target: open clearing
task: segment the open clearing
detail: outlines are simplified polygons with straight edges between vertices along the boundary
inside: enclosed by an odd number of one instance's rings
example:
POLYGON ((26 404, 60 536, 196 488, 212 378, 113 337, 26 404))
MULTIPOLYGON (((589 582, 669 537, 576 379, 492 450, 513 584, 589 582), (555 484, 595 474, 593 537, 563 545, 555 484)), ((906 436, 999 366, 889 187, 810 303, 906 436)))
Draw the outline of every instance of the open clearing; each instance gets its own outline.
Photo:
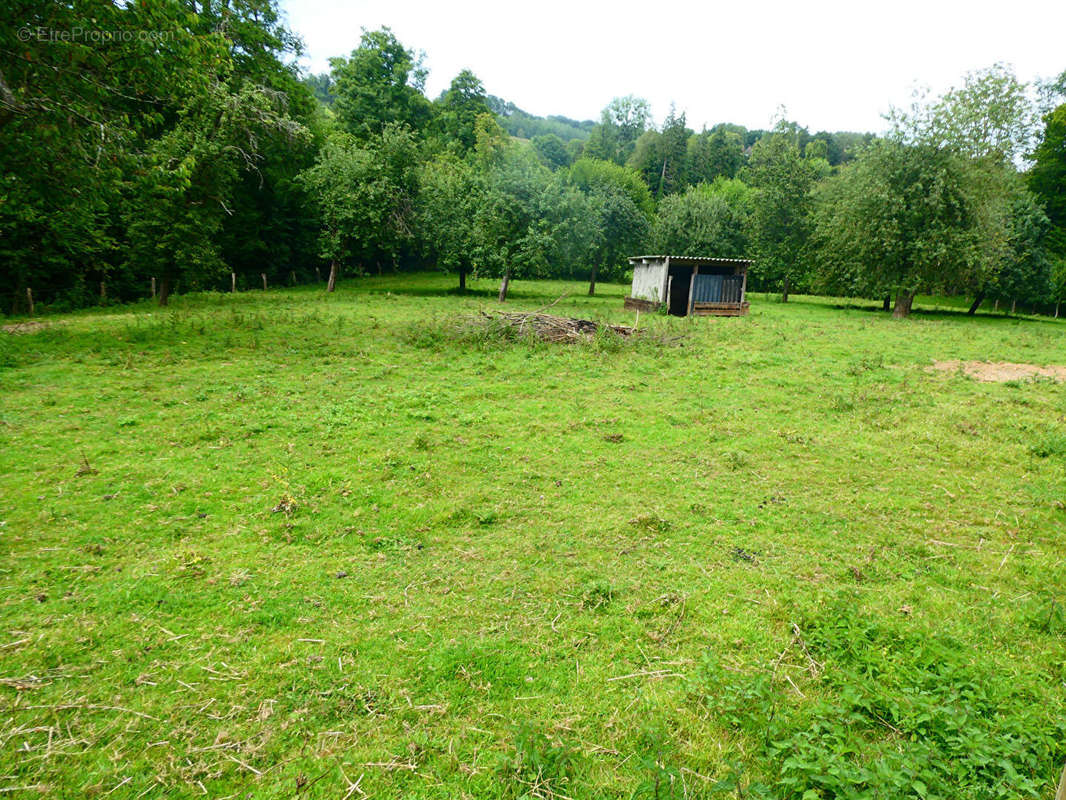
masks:
MULTIPOLYGON (((849 797, 1051 797, 1066 754, 1066 611, 1063 606, 1066 506, 1066 393, 1054 380, 984 383, 928 368, 934 360, 1066 364, 1066 323, 927 312, 900 322, 872 309, 801 297, 786 305, 754 297, 748 318, 675 320, 642 314, 640 326, 683 341, 670 346, 601 336, 579 345, 455 335, 454 315, 493 307, 487 280, 460 298, 443 275, 351 280, 330 297, 315 289, 174 298, 174 305, 71 315, 28 336, 0 336, 0 789, 67 797, 849 797)), ((570 291, 551 313, 631 325, 619 285, 586 299, 581 284, 518 282, 507 310, 533 310, 570 291)))

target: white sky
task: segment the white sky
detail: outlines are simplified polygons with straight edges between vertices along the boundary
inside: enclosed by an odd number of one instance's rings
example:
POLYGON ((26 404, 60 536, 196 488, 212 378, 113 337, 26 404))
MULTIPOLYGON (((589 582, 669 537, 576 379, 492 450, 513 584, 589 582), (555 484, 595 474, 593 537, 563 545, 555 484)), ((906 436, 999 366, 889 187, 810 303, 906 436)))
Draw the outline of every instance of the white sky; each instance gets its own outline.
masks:
POLYGON ((657 123, 663 121, 673 100, 695 130, 726 120, 754 128, 768 127, 779 106, 787 108, 787 117, 814 130, 883 131, 882 114, 892 105, 906 105, 915 86, 928 86, 938 93, 961 81, 963 73, 1002 61, 1013 65, 1021 80, 1056 76, 1066 69, 1066 2, 1062 0, 1014 0, 1008 3, 979 0, 837 0, 805 2, 773 0, 614 2, 551 0, 511 3, 498 0, 281 0, 290 27, 304 38, 307 53, 300 63, 312 72, 327 71, 329 57, 349 54, 358 44, 361 30, 389 25, 405 47, 426 52, 427 94, 434 99, 460 70, 469 67, 492 93, 536 115, 560 114, 577 119, 595 119, 613 97, 632 93, 649 99, 657 123))

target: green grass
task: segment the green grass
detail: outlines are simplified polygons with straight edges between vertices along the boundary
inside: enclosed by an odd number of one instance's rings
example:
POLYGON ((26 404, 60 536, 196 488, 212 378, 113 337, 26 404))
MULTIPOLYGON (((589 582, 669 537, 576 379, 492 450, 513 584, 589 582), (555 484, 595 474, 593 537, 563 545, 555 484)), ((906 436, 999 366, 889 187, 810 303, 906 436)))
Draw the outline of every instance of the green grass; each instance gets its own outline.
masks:
MULTIPOLYGON (((493 282, 474 281, 468 298, 450 291, 454 278, 421 275, 352 280, 327 297, 318 288, 177 298, 165 311, 147 305, 52 318, 43 331, 0 338, 0 789, 67 797, 620 797, 1050 797, 1066 754, 1066 615, 1061 566, 1066 555, 1066 393, 1051 381, 988 384, 926 369, 935 358, 1066 364, 1066 324, 933 310, 896 322, 870 305, 800 297, 786 305, 756 297, 748 318, 679 320, 643 314, 640 323, 683 341, 557 345, 454 334, 456 315, 492 307, 493 282)), ((630 323, 618 285, 587 299, 583 284, 518 282, 508 308, 536 308, 569 291, 552 312, 630 323)))

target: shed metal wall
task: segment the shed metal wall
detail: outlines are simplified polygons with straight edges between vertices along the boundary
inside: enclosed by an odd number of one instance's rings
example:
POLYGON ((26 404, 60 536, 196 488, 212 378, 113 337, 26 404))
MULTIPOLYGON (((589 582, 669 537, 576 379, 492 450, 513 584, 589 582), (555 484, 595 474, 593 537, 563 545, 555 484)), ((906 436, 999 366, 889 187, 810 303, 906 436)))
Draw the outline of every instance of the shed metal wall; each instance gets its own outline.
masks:
POLYGON ((662 296, 663 287, 665 283, 667 266, 665 263, 654 263, 650 264, 634 264, 633 279, 631 293, 632 297, 655 302, 662 302, 666 299, 662 296))
POLYGON ((694 282, 692 299, 694 303, 740 303, 742 299, 743 275, 697 274, 694 282))

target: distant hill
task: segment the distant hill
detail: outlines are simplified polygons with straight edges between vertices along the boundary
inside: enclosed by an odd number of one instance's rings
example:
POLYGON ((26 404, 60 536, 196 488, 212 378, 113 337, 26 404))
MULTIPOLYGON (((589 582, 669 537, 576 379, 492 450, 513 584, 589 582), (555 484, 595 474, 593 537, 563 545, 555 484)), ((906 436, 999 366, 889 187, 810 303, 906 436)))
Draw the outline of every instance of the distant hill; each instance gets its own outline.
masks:
POLYGON ((544 117, 533 115, 519 108, 515 104, 490 94, 487 99, 490 108, 500 119, 503 126, 512 136, 529 139, 543 134, 554 134, 564 141, 576 139, 588 139, 589 133, 596 123, 591 120, 578 121, 559 115, 544 117))

